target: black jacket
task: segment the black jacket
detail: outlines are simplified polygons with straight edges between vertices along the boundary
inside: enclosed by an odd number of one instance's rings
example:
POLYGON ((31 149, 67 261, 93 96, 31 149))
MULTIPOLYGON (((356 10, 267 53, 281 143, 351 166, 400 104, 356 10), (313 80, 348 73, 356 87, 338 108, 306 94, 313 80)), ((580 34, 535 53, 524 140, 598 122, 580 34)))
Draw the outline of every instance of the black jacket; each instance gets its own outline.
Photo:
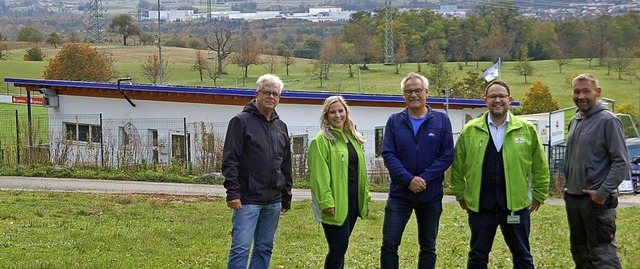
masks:
POLYGON ((223 152, 222 172, 225 178, 224 186, 227 190, 227 201, 238 199, 244 204, 268 204, 280 201, 283 208, 289 209, 291 204, 291 190, 292 186, 291 167, 291 148, 286 124, 280 120, 275 110, 270 121, 257 109, 255 99, 245 105, 242 112, 233 117, 228 125, 223 152))

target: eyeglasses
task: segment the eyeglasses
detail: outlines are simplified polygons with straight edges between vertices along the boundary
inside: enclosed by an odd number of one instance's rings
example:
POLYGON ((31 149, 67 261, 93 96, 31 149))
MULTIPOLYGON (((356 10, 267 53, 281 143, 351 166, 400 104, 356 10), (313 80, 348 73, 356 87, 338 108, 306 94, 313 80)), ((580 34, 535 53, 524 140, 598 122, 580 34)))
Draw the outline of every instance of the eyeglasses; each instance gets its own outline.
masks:
POLYGON ((280 97, 280 93, 273 91, 258 91, 262 94, 267 97, 272 96, 276 98, 279 98, 280 97))
POLYGON ((414 92, 416 95, 420 94, 426 90, 424 89, 421 88, 417 89, 405 89, 404 92, 405 95, 412 95, 414 92))
POLYGON ((499 100, 503 100, 510 96, 509 95, 499 94, 491 94, 493 95, 489 95, 485 97, 489 99, 490 100, 496 100, 496 98, 501 99, 499 100))

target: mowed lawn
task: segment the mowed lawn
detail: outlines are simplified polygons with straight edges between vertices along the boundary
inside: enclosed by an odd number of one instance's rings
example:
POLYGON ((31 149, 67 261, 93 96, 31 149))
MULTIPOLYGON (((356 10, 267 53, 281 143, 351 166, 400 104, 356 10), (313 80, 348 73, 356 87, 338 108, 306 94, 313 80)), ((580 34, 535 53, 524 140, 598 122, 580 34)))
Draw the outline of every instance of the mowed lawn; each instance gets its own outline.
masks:
MULTIPOLYGON (((217 80, 217 86, 228 87, 253 88, 257 77, 265 73, 272 72, 280 76, 285 83, 285 89, 295 91, 310 91, 389 94, 400 95, 399 82, 409 72, 418 70, 418 63, 407 63, 400 66, 399 74, 395 74, 395 67, 390 65, 374 64, 367 65, 370 70, 361 70, 358 77, 358 67, 353 67, 354 76, 350 78, 347 66, 338 64, 332 65, 327 80, 321 81, 314 76, 312 60, 295 58, 287 76, 285 66, 281 64, 281 58, 274 57, 276 63, 271 69, 269 64, 249 65, 247 78, 243 78, 241 69, 227 61, 224 66, 227 73, 217 80)), ((623 75, 620 80, 617 73, 602 66, 596 66, 597 59, 592 62, 593 66, 589 68, 589 63, 583 59, 574 59, 559 72, 558 66, 554 60, 536 61, 531 62, 535 69, 534 74, 525 80, 515 69, 515 62, 504 62, 501 71, 502 79, 512 86, 514 100, 521 101, 528 87, 537 80, 548 86, 562 108, 572 106, 571 93, 571 79, 577 75, 586 72, 591 73, 599 79, 603 90, 602 97, 613 99, 617 102, 628 104, 637 109, 640 102, 640 82, 636 76, 623 75)), ((162 59, 169 62, 169 69, 164 71, 163 83, 170 85, 213 86, 213 80, 204 75, 204 80, 200 81, 198 72, 193 70, 196 52, 192 49, 171 47, 162 47, 162 59)), ((148 80, 143 77, 141 69, 142 64, 148 57, 156 54, 159 49, 155 46, 132 46, 110 45, 97 48, 112 54, 115 60, 115 66, 121 77, 132 77, 135 83, 148 84, 148 80)), ((21 59, 25 49, 11 50, 9 60, 0 62, 0 80, 6 77, 17 78, 41 78, 47 62, 60 50, 52 47, 42 47, 43 51, 47 56, 43 62, 26 62, 21 59)), ((458 63, 447 63, 447 67, 454 71, 458 80, 466 77, 468 71, 482 72, 493 64, 492 62, 470 62, 461 64, 462 70, 458 69, 458 63)), ((431 66, 421 62, 420 71, 428 76, 431 66)), ((7 84, 0 92, 19 92, 7 84)), ((429 96, 440 96, 439 89, 432 89, 429 96)), ((264 56, 263 61, 271 58, 264 56)))
MULTIPOLYGON (((13 191, 0 191, 0 268, 225 268, 230 243, 231 213, 221 198, 161 195, 122 195, 13 191)), ((276 238, 271 268, 321 268, 327 247, 321 227, 313 218, 310 201, 293 202, 291 211, 282 216, 276 238)), ((532 215, 531 247, 537 268, 572 268, 568 239, 568 231, 564 208, 557 205, 544 205, 532 215)), ((438 251, 438 268, 464 268, 468 247, 469 233, 466 215, 457 204, 445 204, 440 223, 440 231, 437 243, 438 251)), ((357 223, 347 252, 345 268, 379 268, 379 253, 384 206, 384 202, 375 202, 371 204, 370 217, 357 223)), ((617 242, 624 268, 640 268, 640 231, 637 224, 640 207, 619 208, 617 242)), ((415 223, 413 217, 407 227, 400 251, 400 268, 415 268, 418 250, 415 223)), ((511 268, 511 257, 498 231, 491 256, 490 268, 511 268)))

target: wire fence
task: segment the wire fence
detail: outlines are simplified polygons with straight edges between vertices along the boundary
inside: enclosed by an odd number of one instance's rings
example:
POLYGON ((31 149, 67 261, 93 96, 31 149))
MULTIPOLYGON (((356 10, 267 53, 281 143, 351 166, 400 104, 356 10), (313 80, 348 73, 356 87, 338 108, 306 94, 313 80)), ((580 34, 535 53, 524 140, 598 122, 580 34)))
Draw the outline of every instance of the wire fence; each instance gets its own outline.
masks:
MULTIPOLYGON (((19 115, 17 111, 1 111, 0 116, 0 166, 50 164, 63 167, 76 166, 127 167, 143 165, 162 166, 182 166, 205 173, 220 172, 222 164, 222 151, 228 122, 192 122, 185 118, 103 118, 101 114, 51 114, 47 116, 33 116, 19 115)), ((319 126, 288 126, 291 140, 293 176, 298 179, 308 179, 307 158, 308 144, 319 131, 319 126)), ((387 172, 379 157, 382 131, 368 130, 360 130, 368 141, 365 150, 372 181, 388 181, 387 172), (380 142, 378 146, 370 143, 374 141, 380 142)))

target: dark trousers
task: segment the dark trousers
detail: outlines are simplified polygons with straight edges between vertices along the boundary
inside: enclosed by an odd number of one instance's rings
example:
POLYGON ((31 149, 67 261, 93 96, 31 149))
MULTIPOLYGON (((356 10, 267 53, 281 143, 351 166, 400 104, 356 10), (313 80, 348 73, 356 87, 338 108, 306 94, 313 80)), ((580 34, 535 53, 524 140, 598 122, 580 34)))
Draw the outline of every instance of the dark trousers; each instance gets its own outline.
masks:
POLYGON ((617 248, 615 244, 616 220, 617 195, 608 196, 604 205, 597 204, 591 200, 590 196, 586 195, 575 195, 565 194, 564 197, 567 214, 570 233, 571 253, 577 269, 604 268, 622 268, 617 253, 617 248))
POLYGON ((350 236, 355 225, 359 213, 358 198, 357 197, 349 197, 349 209, 347 217, 343 224, 339 226, 327 224, 322 224, 325 236, 329 247, 329 251, 325 260, 325 269, 340 269, 344 268, 344 259, 348 246, 350 236))
POLYGON ((418 241, 420 248, 418 258, 418 269, 431 269, 435 268, 437 256, 436 251, 436 239, 439 227, 439 221, 442 211, 442 200, 438 200, 424 203, 416 203, 412 201, 392 198, 388 198, 385 208, 385 215, 383 223, 383 229, 381 253, 381 269, 399 269, 399 260, 398 249, 401 243, 403 233, 412 214, 415 210, 415 218, 417 223, 418 241))
POLYGON ((489 255, 492 247, 497 228, 499 226, 505 241, 513 257, 513 268, 521 269, 528 268, 534 269, 533 259, 530 253, 529 235, 530 233, 530 213, 528 208, 515 212, 515 214, 520 216, 520 224, 511 224, 507 223, 507 216, 511 214, 511 211, 496 208, 492 210, 482 209, 478 212, 468 211, 469 219, 469 224, 471 231, 470 249, 467 264, 467 268, 487 268, 489 255))

